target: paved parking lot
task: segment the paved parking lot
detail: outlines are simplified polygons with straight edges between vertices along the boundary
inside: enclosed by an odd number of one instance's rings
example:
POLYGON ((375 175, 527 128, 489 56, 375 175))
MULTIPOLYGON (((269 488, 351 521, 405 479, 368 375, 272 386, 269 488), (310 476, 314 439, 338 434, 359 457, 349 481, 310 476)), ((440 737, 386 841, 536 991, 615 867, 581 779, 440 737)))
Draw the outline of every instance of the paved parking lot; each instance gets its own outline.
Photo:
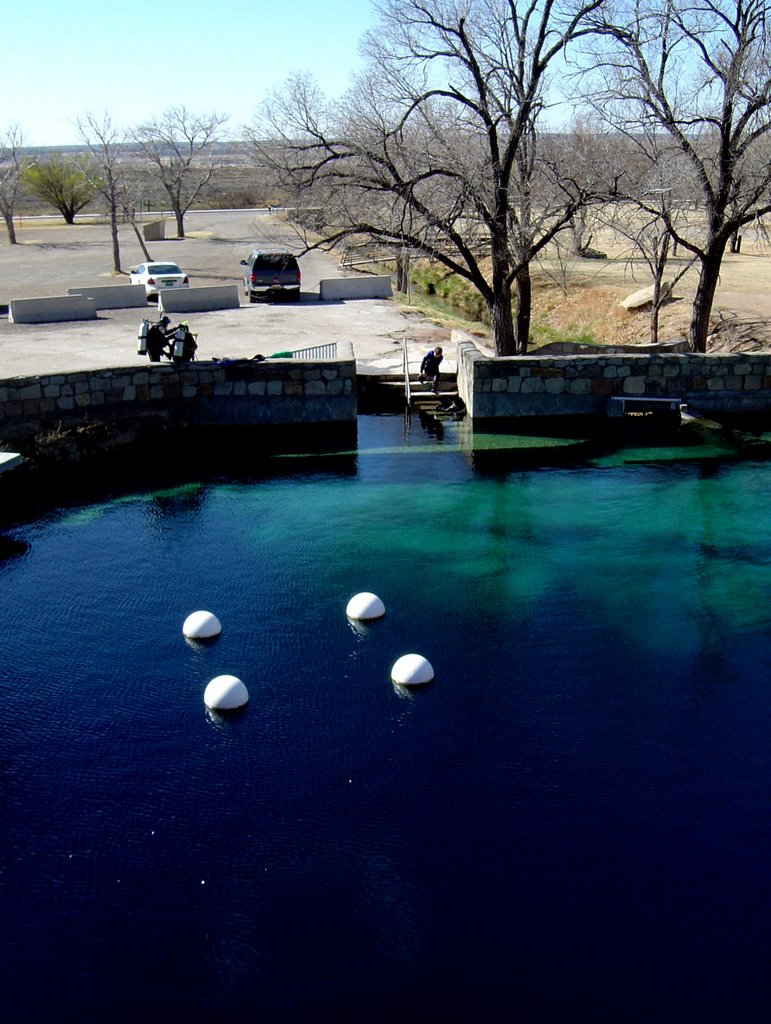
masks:
MULTIPOLYGON (((402 338, 410 342, 411 363, 418 361, 425 349, 436 343, 444 344, 448 360, 454 367, 454 353, 449 348, 449 332, 400 307, 398 300, 354 300, 337 303, 319 301, 319 280, 344 275, 334 256, 314 251, 300 259, 303 276, 301 303, 243 303, 239 309, 187 315, 192 331, 198 335, 198 359, 219 357, 240 358, 348 339, 363 370, 402 366, 402 338)), ((0 303, 7 304, 10 299, 65 294, 69 287, 125 282, 112 274, 112 252, 108 226, 84 222, 69 226, 54 220, 27 220, 19 227, 19 246, 0 245, 0 303)), ((0 315, 0 378, 136 364, 136 334, 143 315, 156 316, 153 304, 146 314, 140 309, 101 311, 95 321, 33 325, 13 324, 0 315)), ((208 211, 186 215, 186 239, 147 243, 153 259, 175 260, 190 276, 192 286, 238 283, 242 303, 240 260, 255 246, 298 249, 301 243, 283 217, 263 211, 208 211)), ((145 258, 131 228, 121 227, 121 254, 124 271, 145 258)))

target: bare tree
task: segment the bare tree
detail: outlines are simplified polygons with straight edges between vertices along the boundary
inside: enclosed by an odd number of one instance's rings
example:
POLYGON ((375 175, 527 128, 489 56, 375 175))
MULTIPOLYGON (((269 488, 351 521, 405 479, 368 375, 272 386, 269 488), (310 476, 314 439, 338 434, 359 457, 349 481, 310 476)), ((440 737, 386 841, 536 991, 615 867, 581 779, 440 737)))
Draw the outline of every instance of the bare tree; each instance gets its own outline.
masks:
POLYGON ((282 164, 286 182, 304 190, 309 203, 325 208, 328 244, 359 233, 429 256, 472 284, 482 296, 489 311, 496 350, 500 355, 526 351, 531 315, 530 264, 587 198, 586 188, 562 161, 541 151, 537 128, 547 100, 547 91, 569 44, 583 33, 588 17, 604 0, 380 0, 381 24, 364 40, 369 70, 335 109, 329 109, 309 79, 296 76, 267 101, 264 117, 252 126, 250 135, 263 160, 282 164), (513 293, 517 298, 516 326, 512 318, 513 293))
POLYGON ((606 154, 604 158, 616 166, 614 201, 598 206, 598 216, 611 230, 631 245, 628 258, 634 276, 636 266, 642 261, 653 281, 650 315, 650 342, 658 343, 660 310, 671 298, 675 285, 692 268, 695 258, 692 254, 677 263, 670 280, 664 280, 677 253, 672 229, 683 230, 692 210, 693 184, 689 166, 678 152, 673 153, 665 135, 654 129, 629 135, 617 132, 612 137, 613 156, 606 154))
POLYGON ((673 207, 669 188, 652 188, 639 194, 634 202, 618 203, 613 205, 612 225, 615 230, 632 244, 632 258, 642 259, 653 280, 653 287, 650 314, 650 342, 655 345, 659 339, 659 321, 661 308, 671 300, 675 286, 693 265, 695 258, 681 260, 672 278, 664 280, 673 256, 673 239, 669 226, 677 216, 673 207))
POLYGON ((89 113, 76 121, 76 126, 82 140, 87 147, 91 157, 91 163, 86 168, 86 173, 95 189, 105 201, 109 212, 113 257, 113 269, 115 273, 121 273, 121 267, 119 237, 119 211, 124 204, 123 195, 125 188, 123 180, 121 161, 125 148, 125 134, 113 125, 109 115, 105 113, 101 119, 89 113))
POLYGON ((220 130, 229 117, 213 113, 206 115, 194 115, 182 106, 169 109, 157 120, 144 123, 134 130, 133 136, 169 198, 171 208, 175 216, 178 237, 184 238, 184 217, 211 178, 214 171, 222 162, 217 145, 221 138, 220 130))
POLYGON ((28 162, 23 155, 23 135, 19 125, 12 125, 0 137, 0 208, 5 224, 10 245, 18 244, 14 222, 14 211, 24 172, 28 162))
POLYGON ((677 162, 699 201, 691 216, 676 223, 665 209, 661 212, 671 238, 697 258, 700 270, 689 333, 691 349, 706 352, 710 316, 725 250, 732 236, 745 224, 771 211, 769 141, 771 134, 771 74, 769 42, 771 4, 766 0, 619 0, 597 24, 606 44, 594 57, 600 80, 594 94, 595 107, 619 130, 631 137, 659 138, 658 159, 677 162), (661 139, 669 139, 668 155, 661 139))

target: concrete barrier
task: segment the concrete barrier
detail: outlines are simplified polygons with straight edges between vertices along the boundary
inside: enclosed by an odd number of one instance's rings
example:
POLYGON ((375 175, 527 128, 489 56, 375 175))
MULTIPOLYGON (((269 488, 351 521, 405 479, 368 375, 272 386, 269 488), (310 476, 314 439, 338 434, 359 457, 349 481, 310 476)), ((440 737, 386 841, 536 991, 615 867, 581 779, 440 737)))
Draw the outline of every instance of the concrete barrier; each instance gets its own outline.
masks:
POLYGON ((238 308, 240 304, 238 292, 238 286, 234 285, 160 290, 158 304, 159 312, 165 313, 204 312, 225 309, 238 308))
POLYGON ((143 228, 143 234, 146 241, 161 241, 165 239, 165 221, 161 220, 146 223, 143 228))
POLYGON ((147 299, 145 286, 141 284, 137 285, 117 284, 102 286, 68 288, 68 295, 79 295, 94 299, 97 309, 112 309, 142 307, 147 305, 147 299))
POLYGON ((12 299, 9 304, 9 322, 17 324, 30 323, 41 323, 96 319, 97 309, 94 299, 81 295, 60 296, 12 299))
POLYGON ((392 294, 391 280, 390 276, 373 276, 375 275, 352 278, 325 279, 320 281, 320 297, 322 301, 336 301, 348 299, 375 298, 390 298, 392 294))

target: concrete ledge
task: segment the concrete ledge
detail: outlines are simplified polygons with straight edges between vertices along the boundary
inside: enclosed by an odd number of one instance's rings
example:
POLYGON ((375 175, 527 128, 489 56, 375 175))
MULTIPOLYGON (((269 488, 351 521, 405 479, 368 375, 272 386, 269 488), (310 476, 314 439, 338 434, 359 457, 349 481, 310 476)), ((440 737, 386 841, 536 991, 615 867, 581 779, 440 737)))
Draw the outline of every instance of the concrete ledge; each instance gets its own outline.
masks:
POLYGON ((611 418, 622 418, 628 413, 652 414, 675 413, 679 416, 683 402, 678 398, 655 398, 625 397, 618 396, 607 399, 607 415, 611 418))
POLYGON ((11 469, 21 464, 23 461, 22 455, 18 453, 0 451, 0 473, 11 469))
POLYGON ((368 298, 390 298, 392 294, 391 280, 390 276, 363 276, 365 277, 328 279, 321 280, 319 285, 320 297, 322 301, 368 298))
POLYGON ((201 312, 235 308, 240 306, 238 291, 238 285, 233 285, 161 290, 159 294, 158 307, 160 312, 201 312))
POLYGON ((94 300, 82 295, 59 296, 17 299, 12 299, 9 304, 9 322, 18 324, 56 322, 96 319, 97 308, 94 300))
POLYGON ((144 285, 117 284, 102 286, 68 288, 68 295, 78 295, 94 299, 97 309, 111 309, 143 307, 147 305, 147 297, 144 285))
POLYGON ((574 342, 554 342, 532 349, 529 354, 533 356, 550 355, 599 355, 668 353, 688 353, 690 349, 687 339, 680 339, 656 344, 628 345, 592 345, 574 342))

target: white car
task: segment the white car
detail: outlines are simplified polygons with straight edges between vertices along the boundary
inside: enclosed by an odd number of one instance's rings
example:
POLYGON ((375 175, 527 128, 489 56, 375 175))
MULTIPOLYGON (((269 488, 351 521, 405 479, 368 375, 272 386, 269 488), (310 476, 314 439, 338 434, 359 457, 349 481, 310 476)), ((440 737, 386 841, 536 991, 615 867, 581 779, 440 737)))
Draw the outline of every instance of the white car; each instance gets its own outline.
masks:
POLYGON ((161 290, 176 288, 189 288, 189 278, 176 264, 168 262, 146 262, 132 269, 130 273, 130 281, 131 285, 144 284, 147 297, 157 297, 161 290))

